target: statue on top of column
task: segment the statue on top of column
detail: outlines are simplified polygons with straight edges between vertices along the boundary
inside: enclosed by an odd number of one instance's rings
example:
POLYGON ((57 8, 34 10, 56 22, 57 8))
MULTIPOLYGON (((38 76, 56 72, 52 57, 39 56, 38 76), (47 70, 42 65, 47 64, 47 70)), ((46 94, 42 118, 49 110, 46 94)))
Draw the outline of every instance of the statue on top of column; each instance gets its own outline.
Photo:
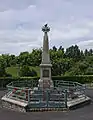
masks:
POLYGON ((48 24, 46 24, 42 27, 42 31, 46 33, 50 31, 50 27, 49 29, 48 24))

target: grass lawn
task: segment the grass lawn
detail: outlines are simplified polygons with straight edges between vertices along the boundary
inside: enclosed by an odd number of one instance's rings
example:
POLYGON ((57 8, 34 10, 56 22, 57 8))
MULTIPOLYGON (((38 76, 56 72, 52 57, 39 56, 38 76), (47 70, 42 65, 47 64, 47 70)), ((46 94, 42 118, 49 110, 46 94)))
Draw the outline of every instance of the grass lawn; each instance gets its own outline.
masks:
MULTIPOLYGON (((17 77, 18 75, 19 67, 11 66, 13 67, 7 67, 6 70, 7 73, 12 74, 13 77, 17 77)), ((40 69, 37 65, 36 67, 29 67, 32 68, 36 71, 38 76, 40 76, 40 69)))

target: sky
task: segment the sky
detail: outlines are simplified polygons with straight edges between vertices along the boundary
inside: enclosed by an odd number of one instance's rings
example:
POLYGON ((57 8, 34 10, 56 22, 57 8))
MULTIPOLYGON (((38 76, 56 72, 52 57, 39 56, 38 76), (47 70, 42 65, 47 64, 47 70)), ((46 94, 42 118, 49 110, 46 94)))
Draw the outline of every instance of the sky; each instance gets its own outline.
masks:
POLYGON ((89 49, 93 48, 93 0, 0 0, 0 54, 13 54, 17 55, 21 52, 27 51, 31 52, 31 50, 36 48, 40 48, 42 47, 43 37, 43 33, 41 29, 43 25, 47 23, 50 27, 49 38, 49 42, 50 48, 54 46, 59 47, 60 45, 66 48, 70 47, 72 45, 78 45, 81 50, 89 49))

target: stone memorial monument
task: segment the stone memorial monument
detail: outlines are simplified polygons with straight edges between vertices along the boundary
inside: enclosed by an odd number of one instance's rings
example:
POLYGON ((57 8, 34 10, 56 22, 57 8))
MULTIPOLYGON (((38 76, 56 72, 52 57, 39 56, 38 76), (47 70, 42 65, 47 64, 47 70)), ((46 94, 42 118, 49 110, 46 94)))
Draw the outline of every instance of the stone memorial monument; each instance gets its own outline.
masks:
POLYGON ((51 76, 51 69, 52 65, 50 61, 49 50, 48 31, 49 33, 50 29, 47 24, 43 26, 42 30, 44 33, 43 41, 42 60, 40 66, 40 78, 38 84, 34 85, 34 82, 25 80, 19 81, 21 80, 14 81, 8 84, 7 86, 8 90, 1 100, 2 100, 2 107, 3 107, 16 111, 25 112, 39 110, 58 110, 71 109, 79 107, 79 106, 87 104, 91 102, 91 100, 85 93, 85 89, 86 87, 81 84, 77 82, 67 81, 59 80, 55 80, 56 84, 53 85, 53 82, 51 76))
POLYGON ((42 61, 40 65, 40 75, 39 84, 39 88, 43 89, 52 88, 53 88, 53 83, 51 77, 51 69, 52 65, 50 61, 49 50, 49 44, 48 37, 48 33, 50 30, 50 28, 46 25, 48 24, 44 25, 42 28, 43 33, 44 31, 43 42, 43 46, 42 57, 42 61))

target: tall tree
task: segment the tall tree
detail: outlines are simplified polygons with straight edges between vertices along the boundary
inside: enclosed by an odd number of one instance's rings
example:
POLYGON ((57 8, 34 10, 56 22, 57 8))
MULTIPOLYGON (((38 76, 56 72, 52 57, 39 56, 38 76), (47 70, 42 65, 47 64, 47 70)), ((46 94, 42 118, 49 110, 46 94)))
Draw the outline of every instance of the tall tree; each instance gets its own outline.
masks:
POLYGON ((88 50, 86 49, 85 48, 84 55, 86 56, 90 55, 89 54, 88 50))
POLYGON ((69 58, 72 58, 77 61, 80 59, 81 55, 80 54, 80 50, 77 45, 73 46, 72 44, 72 46, 66 49, 65 56, 69 58))
POLYGON ((1 55, 0 58, 0 77, 6 76, 6 72, 5 69, 7 65, 7 64, 5 60, 1 55))
POLYGON ((57 51, 57 49, 54 45, 53 47, 53 50, 56 51, 57 51))
POLYGON ((89 51, 89 55, 92 56, 93 54, 93 50, 91 48, 89 51))

